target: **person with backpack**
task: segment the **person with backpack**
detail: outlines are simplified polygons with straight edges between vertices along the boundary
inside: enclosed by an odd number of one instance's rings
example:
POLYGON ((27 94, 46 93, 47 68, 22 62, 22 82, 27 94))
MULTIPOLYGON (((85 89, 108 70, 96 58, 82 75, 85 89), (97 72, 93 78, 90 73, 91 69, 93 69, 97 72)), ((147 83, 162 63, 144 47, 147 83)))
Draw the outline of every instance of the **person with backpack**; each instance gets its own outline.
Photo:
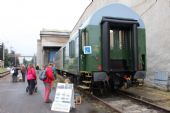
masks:
POLYGON ((49 64, 45 69, 46 70, 44 70, 46 75, 46 79, 44 80, 43 80, 45 88, 44 97, 44 102, 46 103, 50 103, 53 101, 49 99, 49 97, 50 95, 53 82, 55 79, 53 74, 52 65, 53 64, 49 64))
POLYGON ((27 70, 27 77, 28 87, 28 91, 30 95, 32 95, 34 91, 35 87, 35 86, 37 83, 36 71, 35 70, 33 64, 30 64, 27 70))

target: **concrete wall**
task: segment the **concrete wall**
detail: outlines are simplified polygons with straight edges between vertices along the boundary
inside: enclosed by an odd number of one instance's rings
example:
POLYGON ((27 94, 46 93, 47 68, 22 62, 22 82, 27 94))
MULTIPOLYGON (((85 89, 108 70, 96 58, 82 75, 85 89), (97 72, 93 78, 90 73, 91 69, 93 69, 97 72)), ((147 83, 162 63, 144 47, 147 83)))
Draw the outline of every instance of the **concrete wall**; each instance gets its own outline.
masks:
POLYGON ((37 56, 36 60, 37 58, 37 63, 38 65, 42 65, 42 58, 43 60, 42 55, 42 49, 41 40, 37 40, 37 55, 35 56, 37 56))
POLYGON ((62 36, 63 37, 59 36, 44 36, 41 40, 42 47, 43 46, 63 46, 68 40, 68 36, 67 38, 62 36))
POLYGON ((55 49, 53 48, 57 49, 58 47, 58 49, 63 46, 64 46, 66 42, 67 42, 69 38, 69 34, 71 33, 64 31, 46 30, 43 30, 41 31, 40 32, 40 38, 41 39, 37 40, 37 64, 41 67, 48 64, 48 56, 50 49, 55 49))
POLYGON ((154 73, 157 71, 166 71, 170 72, 170 24, 170 20, 169 22, 170 16, 170 0, 93 0, 93 2, 88 6, 75 26, 72 32, 73 33, 80 26, 81 26, 84 21, 93 13, 98 9, 108 4, 113 3, 122 3, 129 6, 130 7, 136 12, 140 15, 144 22, 146 29, 146 35, 147 55, 147 80, 152 82, 153 80, 154 73))
POLYGON ((146 29, 146 34, 147 52, 147 56, 148 76, 153 77, 150 75, 153 75, 155 71, 166 71, 170 72, 170 51, 169 53, 170 45, 170 37, 169 39, 170 33, 170 20, 169 22, 170 14, 170 1, 168 0, 153 0, 149 1, 149 0, 142 6, 144 7, 140 6, 135 8, 141 16, 144 21, 146 29), (148 5, 149 4, 151 5, 148 5), (146 10, 143 10, 144 9, 146 10))

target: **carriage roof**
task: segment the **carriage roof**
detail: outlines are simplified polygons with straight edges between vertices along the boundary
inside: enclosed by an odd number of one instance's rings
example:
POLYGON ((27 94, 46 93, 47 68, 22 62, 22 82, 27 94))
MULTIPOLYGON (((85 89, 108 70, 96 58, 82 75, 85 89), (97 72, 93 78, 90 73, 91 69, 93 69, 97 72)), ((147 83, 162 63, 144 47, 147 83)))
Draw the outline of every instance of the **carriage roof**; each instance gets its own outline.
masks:
POLYGON ((82 29, 88 25, 100 25, 101 22, 103 17, 110 17, 117 18, 128 19, 137 20, 137 21, 139 24, 139 26, 137 27, 144 28, 144 24, 140 16, 130 8, 127 6, 122 4, 116 3, 114 3, 106 6, 105 6, 102 8, 98 10, 89 17, 80 28, 81 29, 82 29))

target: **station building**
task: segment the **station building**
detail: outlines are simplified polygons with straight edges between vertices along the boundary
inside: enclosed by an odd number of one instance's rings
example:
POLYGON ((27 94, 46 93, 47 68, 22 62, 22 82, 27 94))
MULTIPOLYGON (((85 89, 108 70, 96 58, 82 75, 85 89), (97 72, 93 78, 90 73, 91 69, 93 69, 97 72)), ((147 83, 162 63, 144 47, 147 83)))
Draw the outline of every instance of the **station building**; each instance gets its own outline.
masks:
POLYGON ((40 31, 40 39, 37 40, 37 63, 40 67, 44 65, 47 65, 49 63, 55 63, 55 53, 68 41, 70 32, 66 31, 63 31, 51 30, 44 29, 40 31))

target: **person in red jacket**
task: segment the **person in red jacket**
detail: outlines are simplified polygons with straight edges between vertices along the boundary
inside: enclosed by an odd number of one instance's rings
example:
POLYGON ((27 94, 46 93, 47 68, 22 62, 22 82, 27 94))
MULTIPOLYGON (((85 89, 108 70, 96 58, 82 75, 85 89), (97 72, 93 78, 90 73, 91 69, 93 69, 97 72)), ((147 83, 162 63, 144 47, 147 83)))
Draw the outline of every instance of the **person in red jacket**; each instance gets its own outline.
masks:
POLYGON ((28 88, 29 94, 32 95, 35 88, 36 82, 37 79, 35 70, 33 64, 30 64, 27 70, 27 76, 28 88))
POLYGON ((46 79, 43 81, 45 86, 44 100, 46 103, 51 103, 52 102, 49 98, 51 92, 52 84, 55 79, 53 74, 52 65, 53 64, 50 64, 45 68, 46 72, 46 79))

